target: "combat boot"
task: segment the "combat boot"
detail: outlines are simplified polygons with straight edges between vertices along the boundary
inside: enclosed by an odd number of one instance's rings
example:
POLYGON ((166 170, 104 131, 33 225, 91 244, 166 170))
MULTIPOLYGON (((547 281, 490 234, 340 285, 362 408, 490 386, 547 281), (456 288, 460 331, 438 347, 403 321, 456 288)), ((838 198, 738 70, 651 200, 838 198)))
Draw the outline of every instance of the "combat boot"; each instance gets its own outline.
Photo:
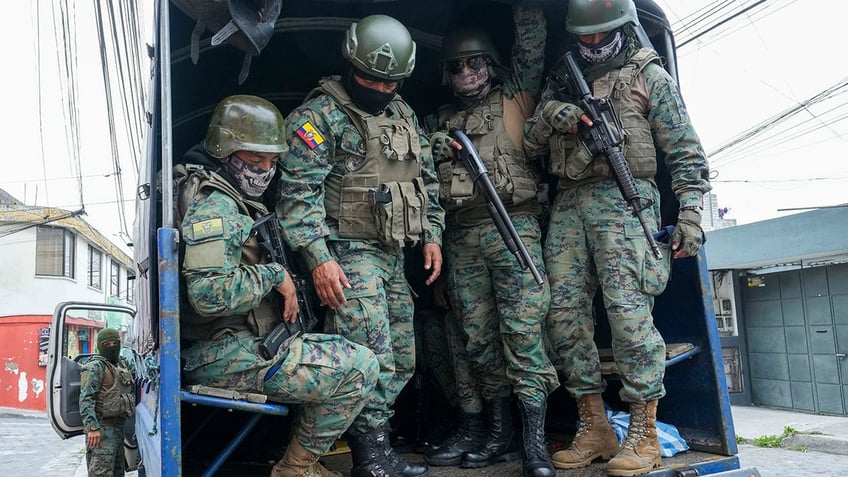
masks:
POLYGON ((388 437, 380 427, 364 434, 349 435, 348 441, 351 451, 352 466, 351 473, 351 477, 401 477, 401 473, 395 471, 387 459, 385 449, 385 445, 387 445, 388 437))
POLYGON ((615 457, 608 462, 608 475, 619 477, 631 477, 645 474, 661 465, 661 448, 658 440, 656 428, 656 416, 657 400, 630 404, 630 422, 627 437, 621 449, 615 457))
POLYGON ((476 449, 484 443, 487 433, 485 418, 483 413, 462 413, 460 417, 460 425, 456 432, 449 437, 437 447, 428 449, 425 454, 425 461, 434 466, 454 466, 460 464, 463 453, 476 449))
POLYGON ((546 403, 544 399, 539 406, 519 400, 519 406, 523 424, 522 431, 523 449, 524 453, 523 472, 524 477, 554 477, 556 473, 552 465, 547 449, 545 438, 545 425, 546 403))
POLYGON ((318 461, 319 456, 305 449, 296 439, 292 438, 286 450, 284 457, 273 468, 269 477, 342 477, 340 473, 330 471, 321 465, 318 461))
POLYGON ((427 463, 423 462, 408 462, 394 450, 390 442, 390 435, 388 427, 388 422, 377 429, 378 434, 382 436, 379 440, 383 446, 383 453, 389 465, 396 474, 402 477, 426 477, 429 473, 429 467, 427 463))
POLYGON ((619 450, 617 438, 607 418, 602 397, 599 393, 580 397, 578 401, 578 411, 580 420, 577 432, 572 442, 568 448, 554 453, 552 457, 553 466, 560 469, 574 469, 588 466, 591 462, 598 458, 606 460, 612 458, 619 450))
POLYGON ((500 462, 506 462, 520 459, 521 453, 518 448, 514 430, 510 397, 499 397, 485 401, 489 420, 488 433, 484 443, 477 448, 462 455, 460 466, 464 468, 478 468, 488 466, 500 462))

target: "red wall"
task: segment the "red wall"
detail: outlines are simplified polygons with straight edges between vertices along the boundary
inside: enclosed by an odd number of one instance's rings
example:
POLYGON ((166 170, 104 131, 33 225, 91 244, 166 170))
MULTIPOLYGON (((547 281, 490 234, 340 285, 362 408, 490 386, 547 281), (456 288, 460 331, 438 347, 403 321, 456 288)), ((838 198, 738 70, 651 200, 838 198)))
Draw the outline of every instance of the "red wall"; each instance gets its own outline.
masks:
POLYGON ((6 407, 45 411, 47 385, 46 378, 46 366, 39 366, 39 330, 50 325, 51 316, 15 316, 11 317, 0 317, 0 361, 2 365, 0 372, 0 407, 6 407))

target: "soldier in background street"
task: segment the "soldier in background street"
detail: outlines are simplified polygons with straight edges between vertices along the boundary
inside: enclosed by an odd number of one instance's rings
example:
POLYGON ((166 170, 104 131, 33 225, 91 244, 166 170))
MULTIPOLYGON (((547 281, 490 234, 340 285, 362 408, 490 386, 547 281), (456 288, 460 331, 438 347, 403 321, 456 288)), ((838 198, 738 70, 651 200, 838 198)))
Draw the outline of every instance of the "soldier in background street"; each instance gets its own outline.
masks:
POLYGON ((288 244, 302 253, 311 270, 317 295, 328 308, 324 331, 342 335, 373 350, 380 364, 380 379, 365 408, 351 426, 349 439, 356 477, 382 471, 406 477, 424 476, 429 472, 426 463, 408 463, 394 451, 389 442, 387 422, 392 415, 392 405, 414 371, 415 357, 412 295, 404 274, 405 250, 422 250, 427 286, 439 276, 442 267, 441 240, 444 214, 438 202, 438 186, 429 146, 412 109, 398 94, 402 81, 413 73, 416 45, 407 29, 396 19, 383 15, 372 15, 350 25, 341 49, 347 65, 343 75, 326 78, 287 119, 286 138, 291 158, 282 166, 281 199, 277 208, 288 244))
POLYGON ((124 445, 124 421, 134 415, 135 397, 133 385, 133 376, 120 359, 121 339, 118 331, 111 328, 104 328, 97 335, 97 354, 91 357, 82 369, 79 406, 86 437, 86 460, 89 477, 106 477, 123 476, 125 472, 124 445))
POLYGON ((461 27, 447 36, 443 44, 444 79, 453 91, 456 102, 439 108, 436 131, 431 137, 440 180, 440 199, 446 211, 445 244, 448 288, 455 319, 460 320, 468 355, 489 419, 480 409, 464 406, 459 431, 438 448, 426 455, 429 463, 476 468, 521 457, 512 417, 512 396, 517 397, 523 425, 524 475, 538 477, 555 475, 545 445, 544 427, 547 395, 558 386, 557 374, 544 348, 543 325, 551 295, 547 283, 538 285, 531 274, 523 270, 504 242, 480 192, 456 155, 448 132, 454 128, 465 132, 477 148, 498 192, 534 262, 543 270, 537 191, 539 177, 534 165, 526 161, 523 149, 523 125, 532 114, 542 78, 546 32, 544 17, 539 9, 514 6, 515 37, 509 70, 504 67, 488 34, 481 28, 461 27), (489 433, 483 437, 476 429, 486 427, 489 433))
POLYGON ((549 80, 535 114, 526 126, 525 145, 530 156, 541 161, 549 154, 548 169, 560 179, 545 245, 545 259, 552 297, 548 335, 562 362, 566 391, 578 401, 580 426, 571 447, 552 455, 555 467, 569 469, 587 466, 597 458, 609 459, 608 474, 614 476, 641 475, 662 464, 656 426, 657 400, 664 396, 665 343, 654 325, 651 312, 655 297, 664 291, 669 277, 670 259, 696 256, 704 238, 700 225, 703 194, 710 190, 705 154, 690 121, 675 81, 663 68, 655 50, 641 47, 637 37, 637 12, 632 0, 571 0, 565 27, 575 37, 577 58, 594 96, 609 99, 617 111, 625 136, 623 153, 642 199, 653 203, 642 211, 651 230, 660 229, 660 196, 655 180, 658 148, 663 154, 680 207, 676 226, 662 259, 656 257, 630 204, 624 199, 603 153, 592 157, 574 134, 593 123, 576 104, 579 98, 572 88, 549 80), (620 450, 614 433, 606 417, 602 395, 606 387, 595 342, 592 306, 596 291, 601 290, 612 337, 612 347, 622 384, 620 399, 630 405, 630 422, 627 438, 620 450))
POLYGON ((255 96, 237 95, 223 99, 213 112, 205 140, 187 152, 174 173, 178 222, 185 245, 182 268, 188 304, 180 311, 184 382, 266 395, 286 403, 300 404, 285 455, 272 470, 271 477, 338 476, 318 463, 318 458, 327 452, 361 410, 375 385, 378 367, 373 352, 340 336, 299 332, 286 340, 269 360, 259 353, 259 342, 282 320, 294 324, 299 310, 293 278, 281 264, 269 261, 262 253, 254 229, 254 220, 265 215, 275 205, 280 154, 285 151, 282 115, 271 102, 255 96), (282 310, 274 304, 273 297, 277 291, 283 298, 282 310))

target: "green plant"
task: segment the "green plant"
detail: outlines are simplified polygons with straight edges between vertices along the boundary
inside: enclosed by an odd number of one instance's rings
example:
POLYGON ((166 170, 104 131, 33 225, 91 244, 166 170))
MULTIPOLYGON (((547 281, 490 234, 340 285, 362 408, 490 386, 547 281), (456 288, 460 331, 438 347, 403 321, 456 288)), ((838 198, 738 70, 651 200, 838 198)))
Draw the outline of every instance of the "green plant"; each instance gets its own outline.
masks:
POLYGON ((775 448, 780 447, 782 440, 782 436, 772 435, 767 435, 758 437, 753 440, 754 445, 761 447, 771 448, 775 448))
POLYGON ((737 435, 736 437, 736 441, 738 444, 742 444, 747 443, 747 439, 741 436, 737 435))
MULTIPOLYGON (((797 430, 796 430, 790 426, 785 426, 782 435, 779 436, 775 435, 767 435, 755 438, 753 441, 754 445, 761 447, 772 448, 781 447, 783 440, 788 437, 797 434, 797 430)), ((802 450, 806 452, 806 449, 802 450)))

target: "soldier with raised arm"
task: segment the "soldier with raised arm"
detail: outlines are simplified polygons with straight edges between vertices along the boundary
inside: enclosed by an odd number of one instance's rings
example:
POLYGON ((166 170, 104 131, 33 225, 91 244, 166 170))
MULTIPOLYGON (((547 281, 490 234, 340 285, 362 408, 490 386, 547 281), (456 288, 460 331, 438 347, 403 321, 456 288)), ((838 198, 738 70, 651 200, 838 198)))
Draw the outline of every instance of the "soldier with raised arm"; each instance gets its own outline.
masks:
POLYGON ((547 283, 537 284, 530 272, 522 268, 501 237, 482 194, 459 159, 448 133, 454 129, 462 130, 474 144, 515 227, 535 263, 544 275, 537 195, 539 176, 534 165, 526 159, 523 149, 523 125, 533 112, 542 77, 546 37, 545 18, 540 10, 526 7, 513 7, 515 34, 510 67, 505 67, 486 30, 474 27, 460 27, 447 36, 442 46, 443 76, 456 101, 439 108, 436 131, 431 137, 440 180, 440 199, 446 211, 445 252, 450 301, 465 337, 467 356, 477 381, 468 384, 479 387, 486 411, 472 406, 481 401, 471 398, 464 403, 458 432, 426 456, 429 463, 477 468, 524 457, 524 475, 538 477, 555 475, 545 445, 544 427, 547 395, 558 386, 557 374, 544 349, 543 326, 551 295, 547 283), (521 444, 513 426, 512 409, 513 395, 518 401, 524 437, 521 444))

